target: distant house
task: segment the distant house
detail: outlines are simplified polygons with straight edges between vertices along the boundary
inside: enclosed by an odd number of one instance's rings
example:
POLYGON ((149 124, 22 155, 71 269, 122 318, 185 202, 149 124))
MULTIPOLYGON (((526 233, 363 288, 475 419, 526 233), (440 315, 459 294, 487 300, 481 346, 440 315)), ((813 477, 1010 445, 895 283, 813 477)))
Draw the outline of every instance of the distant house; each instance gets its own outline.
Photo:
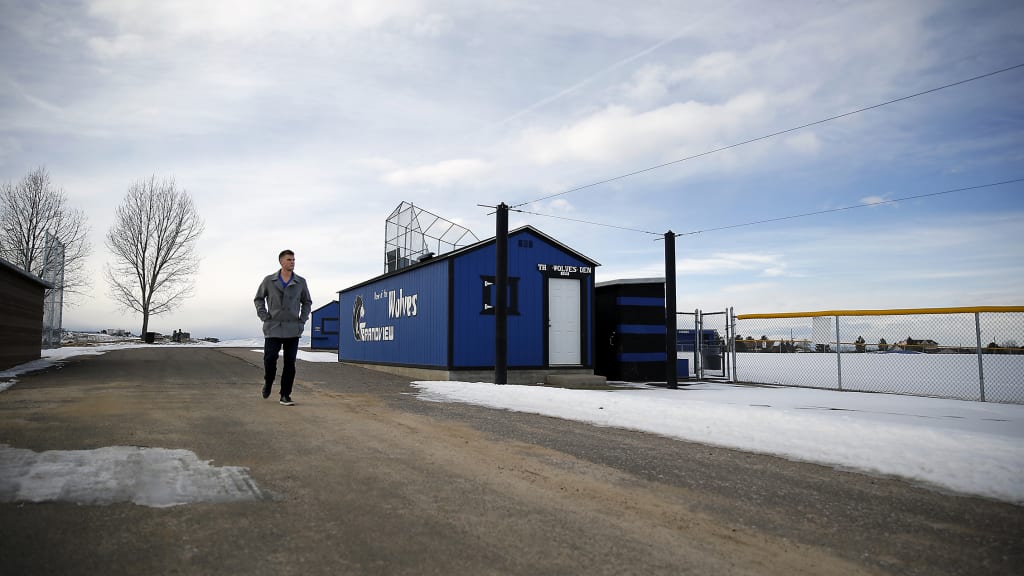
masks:
POLYGON ((937 349, 939 345, 936 341, 929 339, 914 339, 909 337, 895 345, 902 350, 915 351, 933 351, 937 349))
POLYGON ((44 309, 44 294, 52 285, 0 258, 0 370, 41 358, 43 313, 44 309))

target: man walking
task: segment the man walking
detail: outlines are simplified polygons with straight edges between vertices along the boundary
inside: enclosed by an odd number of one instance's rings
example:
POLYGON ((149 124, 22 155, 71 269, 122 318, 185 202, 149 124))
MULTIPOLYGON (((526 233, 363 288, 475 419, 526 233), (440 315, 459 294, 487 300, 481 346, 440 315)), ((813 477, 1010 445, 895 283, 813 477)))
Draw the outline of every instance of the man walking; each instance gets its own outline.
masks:
POLYGON ((280 403, 286 406, 295 405, 290 397, 295 375, 295 365, 300 337, 310 314, 312 301, 305 279, 294 273, 295 261, 294 253, 290 250, 284 250, 279 255, 280 270, 265 277, 259 286, 254 301, 258 316, 263 322, 263 330, 265 337, 264 357, 265 381, 262 391, 263 398, 269 397, 275 377, 279 352, 284 349, 284 365, 281 376, 280 403))

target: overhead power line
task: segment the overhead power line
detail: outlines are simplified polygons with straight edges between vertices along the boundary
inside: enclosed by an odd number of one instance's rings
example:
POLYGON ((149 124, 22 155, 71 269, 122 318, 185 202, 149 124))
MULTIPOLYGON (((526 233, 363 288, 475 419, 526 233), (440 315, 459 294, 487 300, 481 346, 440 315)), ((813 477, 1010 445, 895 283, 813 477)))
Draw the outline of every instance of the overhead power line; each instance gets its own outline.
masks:
POLYGON ((594 222, 585 220, 547 214, 538 213, 515 208, 508 208, 512 211, 530 215, 539 216, 574 222, 634 232, 659 236, 664 234, 645 230, 620 226, 611 224, 594 222))
MULTIPOLYGON (((680 233, 675 236, 686 236, 738 228, 825 214, 897 203, 903 201, 933 197, 955 193, 1022 182, 1024 177, 1004 181, 977 185, 942 191, 869 202, 841 207, 760 220, 680 233)), ((510 207, 509 210, 526 214, 627 231, 662 237, 663 233, 611 224, 529 211, 510 207)), ((494 207, 479 205, 490 208, 494 207)))
POLYGON ((778 136, 846 117, 942 90, 975 81, 1024 67, 1024 63, 983 74, 880 103, 805 124, 718 148, 683 158, 671 161, 581 186, 511 206, 514 208, 564 195, 581 190, 612 182, 698 158, 778 136))
POLYGON ((878 206, 908 200, 925 198, 966 191, 1020 182, 1024 182, 1024 177, 1000 182, 979 185, 904 197, 887 200, 883 200, 842 207, 786 216, 712 228, 677 234, 676 236, 692 235, 775 222, 848 210, 878 206))

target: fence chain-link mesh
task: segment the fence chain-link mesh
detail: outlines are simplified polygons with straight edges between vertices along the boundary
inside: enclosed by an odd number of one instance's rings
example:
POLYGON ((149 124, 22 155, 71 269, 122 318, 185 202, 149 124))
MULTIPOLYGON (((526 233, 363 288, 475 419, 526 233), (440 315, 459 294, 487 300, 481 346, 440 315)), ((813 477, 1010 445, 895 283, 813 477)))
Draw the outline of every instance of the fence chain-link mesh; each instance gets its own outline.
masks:
POLYGON ((1024 307, 993 311, 989 307, 942 312, 904 311, 874 311, 858 314, 854 311, 825 315, 821 313, 736 316, 736 381, 852 391, 879 392, 1024 404, 1024 307))
POLYGON ((43 266, 41 274, 41 279, 53 286, 46 290, 44 296, 44 310, 42 330, 42 347, 47 349, 60 347, 62 340, 62 313, 64 301, 65 247, 55 236, 47 233, 43 266))

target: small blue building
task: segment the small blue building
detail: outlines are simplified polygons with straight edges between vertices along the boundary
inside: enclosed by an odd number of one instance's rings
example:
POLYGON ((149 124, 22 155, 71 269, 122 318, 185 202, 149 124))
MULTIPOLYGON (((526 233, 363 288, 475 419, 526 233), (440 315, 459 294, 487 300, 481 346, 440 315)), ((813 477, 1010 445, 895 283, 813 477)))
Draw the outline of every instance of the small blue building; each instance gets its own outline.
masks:
POLYGON ((311 349, 337 350, 339 342, 340 310, 339 302, 335 300, 317 309, 312 312, 311 349))
MULTIPOLYGON (((596 329, 597 354, 596 373, 612 381, 659 383, 666 381, 666 332, 665 283, 664 278, 614 280, 600 283, 596 287, 597 312, 596 329)), ((688 378, 688 360, 671 358, 677 362, 677 377, 688 378)))
MULTIPOLYGON (((339 360, 420 379, 482 381, 493 382, 495 358, 495 238, 491 238, 405 267, 339 291, 339 307, 350 320, 339 333, 339 360)), ((508 233, 508 383, 537 383, 550 374, 593 374, 594 358, 593 334, 594 318, 594 270, 599 264, 529 225, 508 233)))

